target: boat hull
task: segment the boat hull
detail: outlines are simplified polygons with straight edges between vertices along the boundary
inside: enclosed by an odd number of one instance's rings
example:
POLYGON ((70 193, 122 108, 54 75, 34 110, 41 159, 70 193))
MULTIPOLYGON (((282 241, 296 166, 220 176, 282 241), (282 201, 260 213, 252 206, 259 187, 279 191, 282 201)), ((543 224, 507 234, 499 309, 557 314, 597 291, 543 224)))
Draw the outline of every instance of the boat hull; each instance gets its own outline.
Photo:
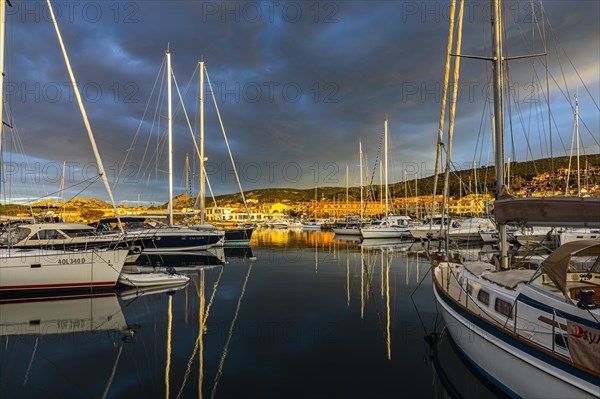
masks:
POLYGON ((411 234, 405 229, 398 229, 391 227, 393 228, 384 228, 362 229, 361 233, 364 239, 382 238, 404 238, 409 236, 411 234))
POLYGON ((302 227, 303 230, 308 231, 320 231, 321 229, 321 225, 315 224, 316 225, 310 224, 303 224, 302 227))
POLYGON ((436 301, 440 306, 447 327, 455 343, 468 360, 483 374, 498 387, 512 397, 574 398, 586 398, 596 397, 591 393, 599 389, 594 384, 569 374, 560 367, 556 367, 540 359, 545 355, 536 349, 521 342, 468 312, 455 303, 434 282, 434 293, 436 301))
POLYGON ((225 229, 224 231, 225 233, 224 246, 245 246, 249 245, 254 229, 253 227, 249 228, 243 228, 225 229))
POLYGON ((157 273, 122 273, 118 281, 119 283, 127 286, 140 288, 145 287, 180 285, 185 284, 189 281, 189 277, 177 274, 157 273))
POLYGON ((218 230, 212 231, 199 231, 194 229, 176 228, 162 228, 164 229, 150 230, 133 233, 140 238, 145 238, 152 237, 152 241, 144 246, 143 253, 168 252, 192 251, 203 250, 223 244, 224 232, 218 230))
POLYGON ((83 289, 110 289, 115 286, 124 263, 129 252, 128 248, 115 250, 59 251, 29 250, 11 250, 10 253, 4 249, 0 258, 0 293, 7 294, 29 292, 42 292, 59 290, 70 291, 75 291, 83 289))
POLYGON ((360 236, 361 232, 359 228, 333 228, 333 232, 337 235, 347 235, 360 236))
POLYGON ((439 227, 435 228, 435 227, 431 229, 427 228, 420 228, 410 229, 409 232, 410 236, 415 239, 439 239, 440 235, 439 234, 439 227))

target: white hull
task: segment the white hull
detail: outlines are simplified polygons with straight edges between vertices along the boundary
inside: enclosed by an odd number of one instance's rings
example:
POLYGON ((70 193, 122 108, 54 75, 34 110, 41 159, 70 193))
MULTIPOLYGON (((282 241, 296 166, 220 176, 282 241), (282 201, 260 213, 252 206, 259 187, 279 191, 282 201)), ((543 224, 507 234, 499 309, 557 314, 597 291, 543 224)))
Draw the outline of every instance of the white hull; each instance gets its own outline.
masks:
POLYGON ((482 242, 487 244, 494 243, 498 241, 498 233, 495 231, 489 231, 487 232, 480 232, 480 237, 482 242))
POLYGON ((321 230, 321 226, 320 225, 304 224, 303 223, 302 228, 303 230, 310 231, 319 231, 321 230))
POLYGON ((105 250, 99 250, 74 251, 30 250, 0 250, 0 292, 5 293, 23 291, 52 290, 57 289, 68 290, 84 288, 107 288, 115 286, 128 253, 129 249, 105 250))
POLYGON ((383 228, 376 228, 362 229, 361 233, 364 239, 378 238, 404 238, 409 236, 408 230, 404 228, 385 227, 383 228))
POLYGON ((359 228, 334 228, 333 231, 336 235, 355 235, 360 236, 361 232, 359 228))
POLYGON ((600 239, 600 230, 582 229, 576 229, 572 230, 568 230, 564 231, 558 233, 561 246, 566 243, 578 240, 587 239, 600 239))
POLYGON ((536 227, 513 232, 513 236, 521 246, 525 248, 546 247, 553 249, 557 246, 557 237, 553 231, 549 236, 550 228, 536 227))
POLYGON ((439 234, 439 225, 438 228, 434 227, 430 230, 429 227, 423 228, 415 228, 409 229, 410 236, 415 239, 427 239, 429 238, 434 239, 438 239, 440 235, 439 234))
POLYGON ((590 398, 595 397, 590 392, 598 392, 598 388, 585 381, 577 379, 559 369, 541 361, 537 358, 509 344, 470 322, 449 306, 442 298, 436 287, 434 286, 435 299, 441 307, 444 319, 451 336, 465 356, 494 383, 510 395, 527 398, 590 398))
POLYGON ((150 287, 155 286, 178 285, 184 284, 189 281, 189 277, 177 274, 157 273, 122 273, 118 281, 121 284, 133 287, 150 287))
POLYGON ((463 232, 454 232, 450 229, 449 238, 451 241, 460 242, 481 242, 482 238, 479 231, 463 232))

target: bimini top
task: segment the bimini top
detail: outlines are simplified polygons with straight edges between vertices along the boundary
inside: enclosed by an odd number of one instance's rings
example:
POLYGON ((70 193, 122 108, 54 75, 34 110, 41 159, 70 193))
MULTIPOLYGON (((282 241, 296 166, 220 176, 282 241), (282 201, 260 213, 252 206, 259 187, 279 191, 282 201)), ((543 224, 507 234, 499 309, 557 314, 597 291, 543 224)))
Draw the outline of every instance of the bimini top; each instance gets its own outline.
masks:
POLYGON ((545 272, 560 290, 567 295, 567 273, 570 260, 573 255, 586 256, 600 256, 600 240, 579 240, 566 243, 559 247, 553 252, 542 262, 542 266, 545 272))

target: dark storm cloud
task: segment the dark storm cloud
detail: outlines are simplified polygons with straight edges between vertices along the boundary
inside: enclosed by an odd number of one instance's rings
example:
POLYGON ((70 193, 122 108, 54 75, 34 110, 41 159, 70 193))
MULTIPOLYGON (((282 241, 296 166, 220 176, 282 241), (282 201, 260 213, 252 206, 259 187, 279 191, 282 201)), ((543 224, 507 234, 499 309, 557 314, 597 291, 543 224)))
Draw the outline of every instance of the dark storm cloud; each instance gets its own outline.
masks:
MULTIPOLYGON (((448 3, 435 2, 353 1, 325 2, 244 2, 147 1, 143 2, 55 2, 64 39, 77 78, 83 88, 88 113, 107 169, 119 170, 134 137, 168 45, 172 52, 174 70, 182 91, 202 56, 206 62, 235 159, 241 165, 244 188, 328 185, 343 184, 344 163, 356 164, 359 138, 371 163, 377 158, 385 115, 389 115, 395 177, 401 178, 403 167, 425 174, 432 169, 448 26, 448 3)), ((15 7, 8 11, 7 81, 10 92, 8 98, 26 153, 33 159, 60 162, 64 161, 91 162, 92 155, 46 7, 44 2, 13 2, 15 7)), ((554 30, 547 35, 558 38, 598 102, 599 29, 597 1, 549 1, 545 6, 554 30)), ((477 160, 484 163, 489 159, 489 116, 483 132, 480 127, 486 92, 486 68, 483 62, 463 59, 453 158, 461 165, 477 160), (485 135, 485 143, 475 150, 474 143, 485 135)), ((212 185, 218 194, 237 190, 211 99, 206 106, 206 152, 209 159, 212 185)), ((538 32, 532 40, 529 2, 511 2, 507 15, 511 54, 542 51, 538 32), (533 50, 526 42, 534 40, 533 50)), ((141 173, 136 179, 121 179, 116 194, 120 200, 135 200, 139 192, 149 200, 163 201, 166 197, 165 175, 153 166, 154 174, 141 173)), ((489 52, 489 27, 481 22, 480 2, 466 2, 463 54, 484 54, 482 35, 489 52)), ((174 131, 176 193, 184 190, 183 176, 185 153, 194 154, 185 119, 178 113, 174 131)), ((557 112, 554 116, 565 141, 570 137, 573 115, 560 90, 551 88, 557 112)), ((598 133, 598 110, 580 85, 582 115, 592 132, 598 133)), ((569 84, 571 101, 578 81, 561 49, 557 50, 569 84)), ((531 121, 527 87, 516 88, 524 120, 531 121)), ((528 62, 514 64, 513 80, 532 80, 528 62)), ((141 129, 133 154, 140 155, 148 138, 148 129, 141 129)), ((198 82, 193 82, 185 104, 192 115, 198 82)), ((516 143, 523 143, 522 127, 515 115, 513 127, 516 143)), ((599 151, 589 132, 584 140, 590 153, 599 151)), ((546 149, 533 142, 535 158, 545 154, 546 149)), ((552 67, 551 74, 563 86, 560 68, 552 67)), ((155 104, 151 104, 143 127, 150 125, 155 104)), ((159 169, 166 169, 166 152, 162 153, 159 169)), ((95 186, 92 195, 104 196, 101 188, 95 186)), ((529 157, 520 145, 518 159, 529 157)), ((556 60, 556 50, 549 50, 551 63, 556 60)), ((154 137, 149 148, 153 152, 157 144, 154 137)), ((537 74, 545 75, 537 61, 537 74)))

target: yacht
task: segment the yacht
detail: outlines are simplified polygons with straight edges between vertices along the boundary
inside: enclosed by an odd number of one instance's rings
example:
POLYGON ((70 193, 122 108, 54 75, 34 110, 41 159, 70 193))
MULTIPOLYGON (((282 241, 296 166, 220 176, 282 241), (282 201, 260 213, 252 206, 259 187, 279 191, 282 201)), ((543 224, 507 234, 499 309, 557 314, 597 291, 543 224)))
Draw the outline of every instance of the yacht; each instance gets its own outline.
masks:
MULTIPOLYGON (((187 227, 174 225, 172 226, 153 220, 146 216, 128 216, 120 218, 122 224, 125 232, 126 239, 142 240, 143 245, 142 253, 204 250, 216 246, 223 245, 224 237, 224 230, 199 230, 187 227)), ((107 218, 102 220, 97 224, 98 231, 116 231, 114 225, 118 222, 116 218, 107 218)))

